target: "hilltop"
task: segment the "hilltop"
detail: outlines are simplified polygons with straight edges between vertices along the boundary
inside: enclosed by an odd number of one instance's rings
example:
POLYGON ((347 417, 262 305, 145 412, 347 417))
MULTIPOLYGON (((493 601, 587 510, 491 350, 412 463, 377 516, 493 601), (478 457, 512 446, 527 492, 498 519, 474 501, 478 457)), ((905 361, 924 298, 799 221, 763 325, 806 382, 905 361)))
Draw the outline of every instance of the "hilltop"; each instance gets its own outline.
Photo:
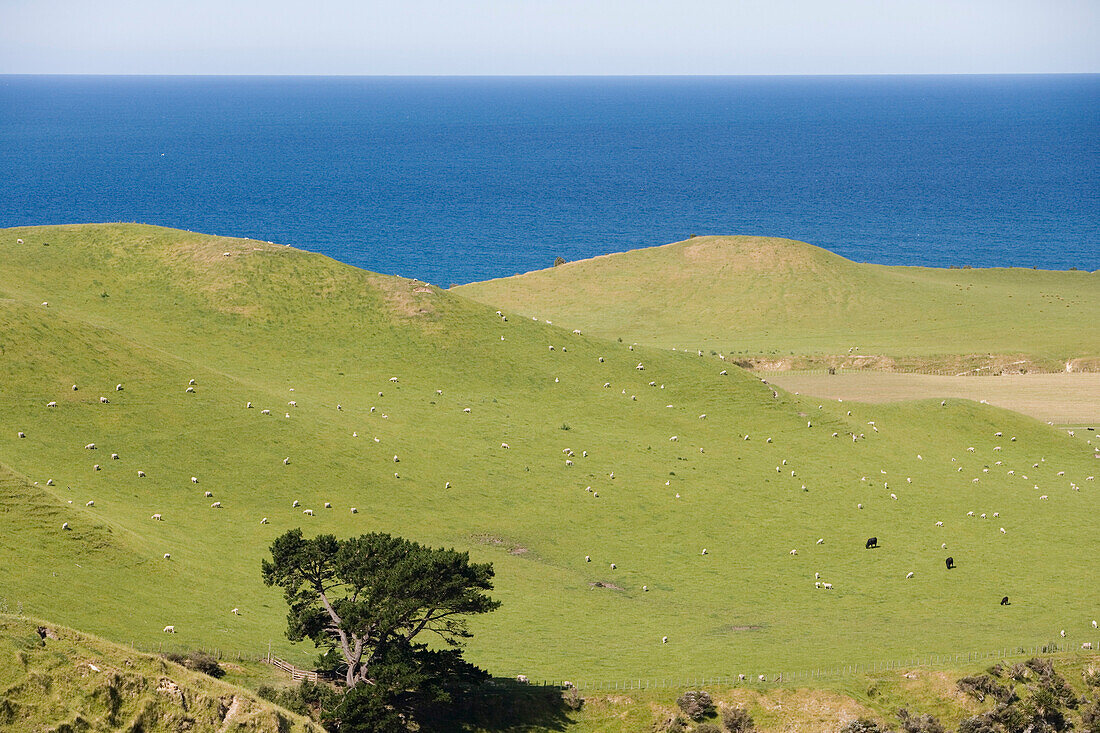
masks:
POLYGON ((7 605, 121 642, 155 643, 174 624, 173 644, 275 653, 308 665, 316 650, 284 641, 284 600, 260 582, 259 565, 273 539, 290 527, 347 536, 379 529, 494 563, 500 610, 474 622, 468 657, 496 674, 584 680, 776 673, 843 663, 1039 643, 1065 629, 1070 641, 1089 637, 1100 594, 1088 571, 1100 545, 1087 520, 1096 505, 1094 445, 1020 415, 961 399, 875 406, 799 398, 713 357, 625 344, 545 323, 415 281, 369 273, 292 247, 139 225, 84 225, 0 230, 0 583, 7 605))
POLYGON ((999 365, 1014 370, 1034 368, 1062 370, 1075 359, 1096 360, 1100 355, 1100 274, 1019 269, 943 269, 859 264, 812 245, 787 239, 743 236, 700 236, 681 242, 592 258, 530 273, 456 287, 454 293, 605 338, 669 348, 716 350, 734 359, 770 367, 820 365, 872 368, 999 365))
POLYGON ((68 628, 14 616, 0 615, 0 731, 53 730, 128 730, 149 732, 190 730, 205 731, 249 730, 288 733, 321 733, 321 726, 265 701, 244 690, 148 654, 144 654, 68 628))

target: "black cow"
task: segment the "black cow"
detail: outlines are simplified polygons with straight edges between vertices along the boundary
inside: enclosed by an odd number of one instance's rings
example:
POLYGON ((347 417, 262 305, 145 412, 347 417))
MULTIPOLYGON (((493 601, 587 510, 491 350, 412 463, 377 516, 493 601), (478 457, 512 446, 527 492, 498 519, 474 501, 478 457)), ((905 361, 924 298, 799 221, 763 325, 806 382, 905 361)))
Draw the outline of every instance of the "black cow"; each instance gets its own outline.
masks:
POLYGON ((1010 597, 1006 596, 1001 599, 1000 604, 1001 605, 1003 606, 1010 605, 1009 598, 1010 597))
POLYGON ((952 569, 956 566, 952 557, 947 557, 945 563, 948 570, 952 569))
POLYGON ((877 537, 870 537, 866 542, 865 548, 867 549, 878 548, 878 542, 877 537))

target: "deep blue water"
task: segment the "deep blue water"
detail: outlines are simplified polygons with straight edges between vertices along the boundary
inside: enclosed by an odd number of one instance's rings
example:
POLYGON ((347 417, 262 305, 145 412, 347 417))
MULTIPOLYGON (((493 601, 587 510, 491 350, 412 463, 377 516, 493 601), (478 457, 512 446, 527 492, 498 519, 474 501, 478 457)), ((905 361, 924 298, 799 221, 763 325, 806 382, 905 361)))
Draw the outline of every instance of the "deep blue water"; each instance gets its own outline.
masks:
POLYGON ((1100 268, 1100 75, 1076 76, 603 78, 0 77, 0 226, 89 221, 139 221, 219 234, 256 237, 314 250, 363 267, 448 285, 546 267, 558 255, 571 259, 678 240, 696 232, 791 236, 858 260, 900 264, 1100 268))

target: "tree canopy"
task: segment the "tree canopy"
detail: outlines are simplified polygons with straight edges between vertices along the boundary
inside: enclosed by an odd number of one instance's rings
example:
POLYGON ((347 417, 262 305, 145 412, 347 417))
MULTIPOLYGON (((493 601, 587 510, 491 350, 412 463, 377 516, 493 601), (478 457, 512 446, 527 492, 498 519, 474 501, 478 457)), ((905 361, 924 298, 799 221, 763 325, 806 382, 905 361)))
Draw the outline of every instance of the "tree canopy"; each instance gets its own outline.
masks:
POLYGON ((328 534, 306 539, 299 528, 280 535, 271 546, 271 560, 261 564, 265 584, 283 588, 289 608, 287 636, 293 641, 311 639, 317 646, 338 651, 347 667, 344 678, 349 689, 362 684, 376 685, 395 676, 393 660, 398 659, 405 674, 422 675, 439 668, 440 658, 463 664, 458 649, 470 634, 465 623, 468 616, 490 612, 500 605, 486 594, 492 589, 493 570, 490 563, 471 563, 467 552, 431 548, 380 532, 342 540, 328 534), (423 639, 434 637, 452 648, 451 654, 430 651, 423 639))

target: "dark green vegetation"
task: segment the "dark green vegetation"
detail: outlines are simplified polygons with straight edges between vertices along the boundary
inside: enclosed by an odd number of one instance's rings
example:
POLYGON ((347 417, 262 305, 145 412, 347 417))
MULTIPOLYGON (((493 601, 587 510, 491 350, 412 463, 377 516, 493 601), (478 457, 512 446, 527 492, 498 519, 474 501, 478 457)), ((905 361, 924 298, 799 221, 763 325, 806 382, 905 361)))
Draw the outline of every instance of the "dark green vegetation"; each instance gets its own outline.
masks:
POLYGON ((0 731, 114 731, 118 730, 158 732, 238 730, 320 733, 320 726, 258 698, 254 694, 160 659, 63 627, 0 614, 0 731))
POLYGON ((488 680, 488 674, 461 659, 461 643, 470 637, 465 617, 489 612, 500 606, 485 593, 492 589, 492 564, 471 564, 467 553, 430 548, 379 532, 341 541, 327 534, 307 540, 297 528, 277 538, 271 547, 272 561, 262 561, 264 583, 283 588, 289 608, 287 637, 296 642, 307 638, 325 650, 333 676, 342 676, 347 690, 333 715, 340 730, 403 731, 414 723, 419 728, 438 729, 430 721, 454 718, 455 709, 488 680), (430 649, 428 642, 442 643, 446 649, 430 649))
POLYGON ((961 369, 991 361, 1004 365, 1035 366, 1061 371, 1068 360, 1100 358, 1100 274, 1016 269, 942 269, 859 264, 812 245, 785 239, 739 236, 705 236, 667 245, 588 259, 522 275, 461 286, 453 291, 495 306, 598 336, 664 347, 715 350, 733 358, 762 357, 764 362, 807 362, 796 357, 834 357, 837 365, 879 368, 932 366, 961 369))
POLYGON ((1094 641, 1100 588, 1088 572, 1100 549, 1093 447, 1021 415, 962 400, 868 406, 787 395, 714 358, 605 341, 506 313, 414 281, 378 276, 288 247, 133 225, 5 229, 0 236, 0 593, 9 605, 117 640, 264 653, 270 641, 276 654, 304 666, 316 659, 311 645, 287 643, 284 599, 255 572, 274 539, 289 529, 346 538, 380 531, 470 553, 472 562, 492 562, 498 611, 472 618, 466 659, 495 675, 585 681, 775 674, 840 664, 1039 644, 1067 630, 1067 642, 1094 641), (862 549, 872 535, 881 548, 862 549))

